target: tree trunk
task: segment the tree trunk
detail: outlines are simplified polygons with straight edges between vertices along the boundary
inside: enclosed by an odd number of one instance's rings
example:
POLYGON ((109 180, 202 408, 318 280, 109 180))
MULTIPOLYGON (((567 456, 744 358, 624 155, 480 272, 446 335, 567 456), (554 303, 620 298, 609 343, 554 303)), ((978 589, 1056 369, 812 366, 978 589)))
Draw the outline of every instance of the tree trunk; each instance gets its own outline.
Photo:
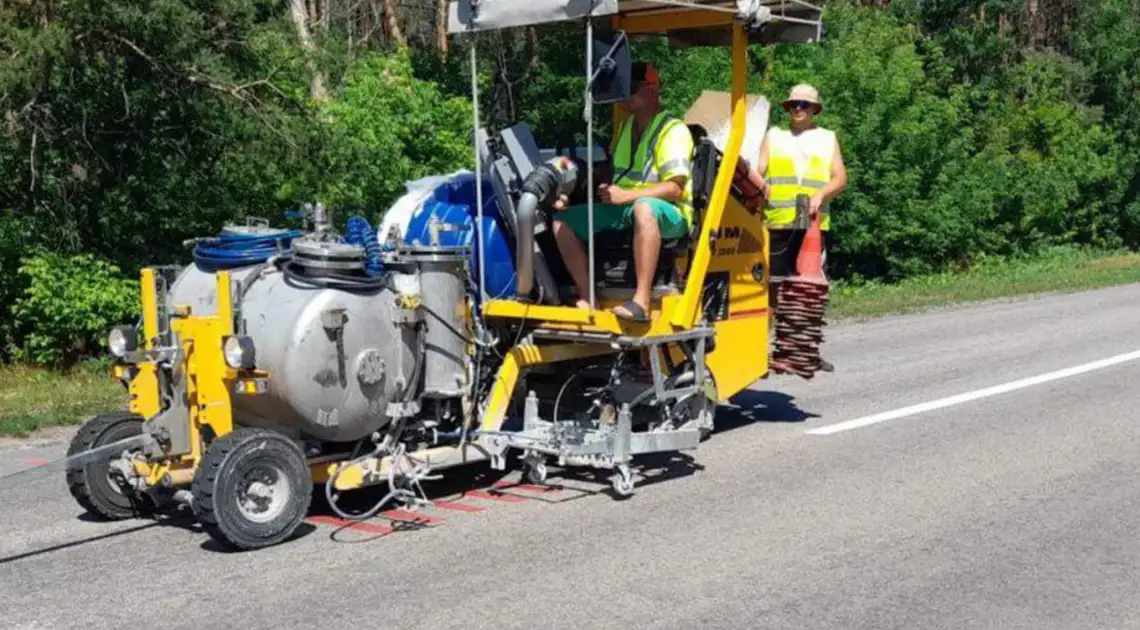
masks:
POLYGON ((407 42, 399 26, 394 0, 382 0, 383 14, 388 35, 400 48, 407 48, 407 42))
MULTIPOLYGON (((309 27, 309 9, 306 5, 306 0, 290 0, 291 15, 299 38, 303 47, 307 53, 313 54, 317 52, 309 27)), ((328 100, 328 96, 325 79, 322 73, 318 70, 314 61, 310 59, 309 66, 312 73, 311 88, 311 97, 315 100, 324 102, 328 100)))
POLYGON ((446 56, 448 52, 448 35, 447 31, 448 21, 448 9, 449 5, 448 0, 437 0, 436 31, 437 29, 438 45, 439 51, 446 56))

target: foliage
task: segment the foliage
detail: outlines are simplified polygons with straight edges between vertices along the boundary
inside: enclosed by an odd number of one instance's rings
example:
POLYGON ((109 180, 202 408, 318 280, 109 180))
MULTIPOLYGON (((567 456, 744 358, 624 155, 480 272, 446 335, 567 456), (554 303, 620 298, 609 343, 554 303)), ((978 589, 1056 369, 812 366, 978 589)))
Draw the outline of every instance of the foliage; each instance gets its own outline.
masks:
POLYGON ((118 267, 91 255, 63 256, 51 253, 44 253, 24 260, 19 272, 27 280, 27 288, 14 305, 12 311, 17 342, 13 354, 16 359, 46 365, 63 367, 74 365, 80 358, 104 348, 104 340, 110 326, 131 322, 137 312, 139 300, 137 283, 122 276, 118 267))
MULTIPOLYGON (((253 215, 281 223, 284 210, 300 202, 320 200, 374 217, 390 205, 409 179, 471 167, 468 45, 477 47, 481 123, 495 128, 525 120, 545 147, 583 143, 584 38, 578 23, 439 39, 446 3, 346 2, 304 3, 304 14, 293 14, 289 3, 243 0, 68 3, 28 0, 0 5, 0 351, 0 358, 71 362, 105 332, 90 332, 125 313, 110 305, 130 303, 107 263, 131 277, 141 265, 185 262, 184 239, 215 234, 224 223, 253 215), (75 274, 52 288, 44 265, 16 274, 27 253, 46 249, 75 274), (103 304, 88 294, 102 284, 113 287, 103 304), (48 298, 66 289, 78 295, 74 304, 48 298), (77 268, 74 255, 91 255, 92 268, 77 268)), ((1140 2, 1127 0, 825 0, 825 37, 821 44, 756 47, 749 52, 749 88, 777 103, 792 85, 806 81, 819 87, 827 107, 819 123, 838 132, 849 171, 849 188, 834 202, 834 277, 888 282, 971 267, 979 260, 1037 254, 1058 246, 1140 247, 1140 2)), ((716 48, 672 49, 660 38, 637 38, 632 52, 660 67, 665 107, 680 114, 704 89, 729 89, 729 51, 716 48)), ((608 107, 595 112, 597 142, 609 140, 608 107)), ((786 114, 774 107, 772 124, 787 125, 786 114)))
POLYGON ((369 214, 379 214, 403 192, 404 182, 431 174, 445 173, 469 166, 473 153, 469 142, 472 114, 469 100, 444 95, 433 83, 414 78, 411 60, 403 53, 369 54, 356 61, 347 75, 339 98, 321 106, 317 119, 323 149, 314 155, 301 173, 286 185, 285 196, 317 198, 333 206, 351 206, 369 214))

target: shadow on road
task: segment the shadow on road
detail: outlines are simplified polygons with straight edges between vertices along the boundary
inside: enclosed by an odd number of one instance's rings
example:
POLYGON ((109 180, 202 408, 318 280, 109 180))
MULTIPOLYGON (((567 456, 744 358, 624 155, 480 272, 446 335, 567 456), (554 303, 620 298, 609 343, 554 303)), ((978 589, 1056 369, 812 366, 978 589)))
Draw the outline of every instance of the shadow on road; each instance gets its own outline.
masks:
MULTIPOLYGON (((232 549, 218 542, 212 538, 207 537, 199 546, 203 550, 216 553, 227 554, 242 553, 242 550, 232 549)), ((302 522, 298 526, 292 535, 279 544, 287 544, 299 540, 311 534, 318 529, 317 527, 308 523, 302 522)))
POLYGON ((812 418, 820 418, 818 414, 805 411, 796 406, 794 397, 781 392, 745 390, 730 400, 729 404, 719 406, 717 413, 714 435, 733 430, 756 423, 800 423, 812 418))
MULTIPOLYGON (((188 531, 201 532, 201 528, 189 514, 181 513, 163 513, 155 516, 135 526, 117 530, 109 533, 92 536, 55 545, 9 556, 0 557, 0 565, 11 563, 80 546, 131 534, 157 527, 174 527, 188 531)), ((83 512, 77 519, 86 522, 106 523, 83 512)))

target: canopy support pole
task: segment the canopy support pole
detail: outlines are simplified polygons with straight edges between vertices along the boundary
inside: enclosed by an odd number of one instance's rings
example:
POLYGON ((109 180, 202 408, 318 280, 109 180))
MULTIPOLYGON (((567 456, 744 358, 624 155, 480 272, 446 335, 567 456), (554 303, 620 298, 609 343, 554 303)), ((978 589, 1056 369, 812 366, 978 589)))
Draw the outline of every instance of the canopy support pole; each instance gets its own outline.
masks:
POLYGON ((585 98, 586 104, 585 114, 587 125, 587 153, 588 157, 587 180, 588 245, 589 285, 589 311, 596 310, 595 295, 595 254, 594 231, 594 151, 593 128, 593 103, 591 82, 593 75, 593 15, 587 17, 586 90, 585 98))
POLYGON ((481 160, 478 139, 478 131, 480 127, 477 64, 476 36, 473 32, 471 36, 470 56, 471 82, 474 126, 472 135, 475 164, 475 178, 477 213, 476 225, 478 245, 478 267, 480 304, 485 303, 487 297, 485 286, 485 255, 483 225, 483 194, 481 160))

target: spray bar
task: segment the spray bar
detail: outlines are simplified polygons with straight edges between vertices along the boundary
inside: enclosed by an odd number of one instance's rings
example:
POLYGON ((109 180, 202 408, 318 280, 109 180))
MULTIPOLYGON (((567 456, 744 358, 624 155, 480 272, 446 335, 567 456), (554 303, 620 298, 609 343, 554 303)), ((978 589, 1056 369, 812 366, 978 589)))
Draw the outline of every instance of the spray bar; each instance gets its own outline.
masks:
POLYGON ((0 490, 11 488, 50 472, 60 472, 98 460, 103 459, 110 455, 116 455, 126 450, 138 448, 146 448, 157 443, 155 438, 148 433, 138 435, 127 438, 45 464, 0 477, 0 490))

